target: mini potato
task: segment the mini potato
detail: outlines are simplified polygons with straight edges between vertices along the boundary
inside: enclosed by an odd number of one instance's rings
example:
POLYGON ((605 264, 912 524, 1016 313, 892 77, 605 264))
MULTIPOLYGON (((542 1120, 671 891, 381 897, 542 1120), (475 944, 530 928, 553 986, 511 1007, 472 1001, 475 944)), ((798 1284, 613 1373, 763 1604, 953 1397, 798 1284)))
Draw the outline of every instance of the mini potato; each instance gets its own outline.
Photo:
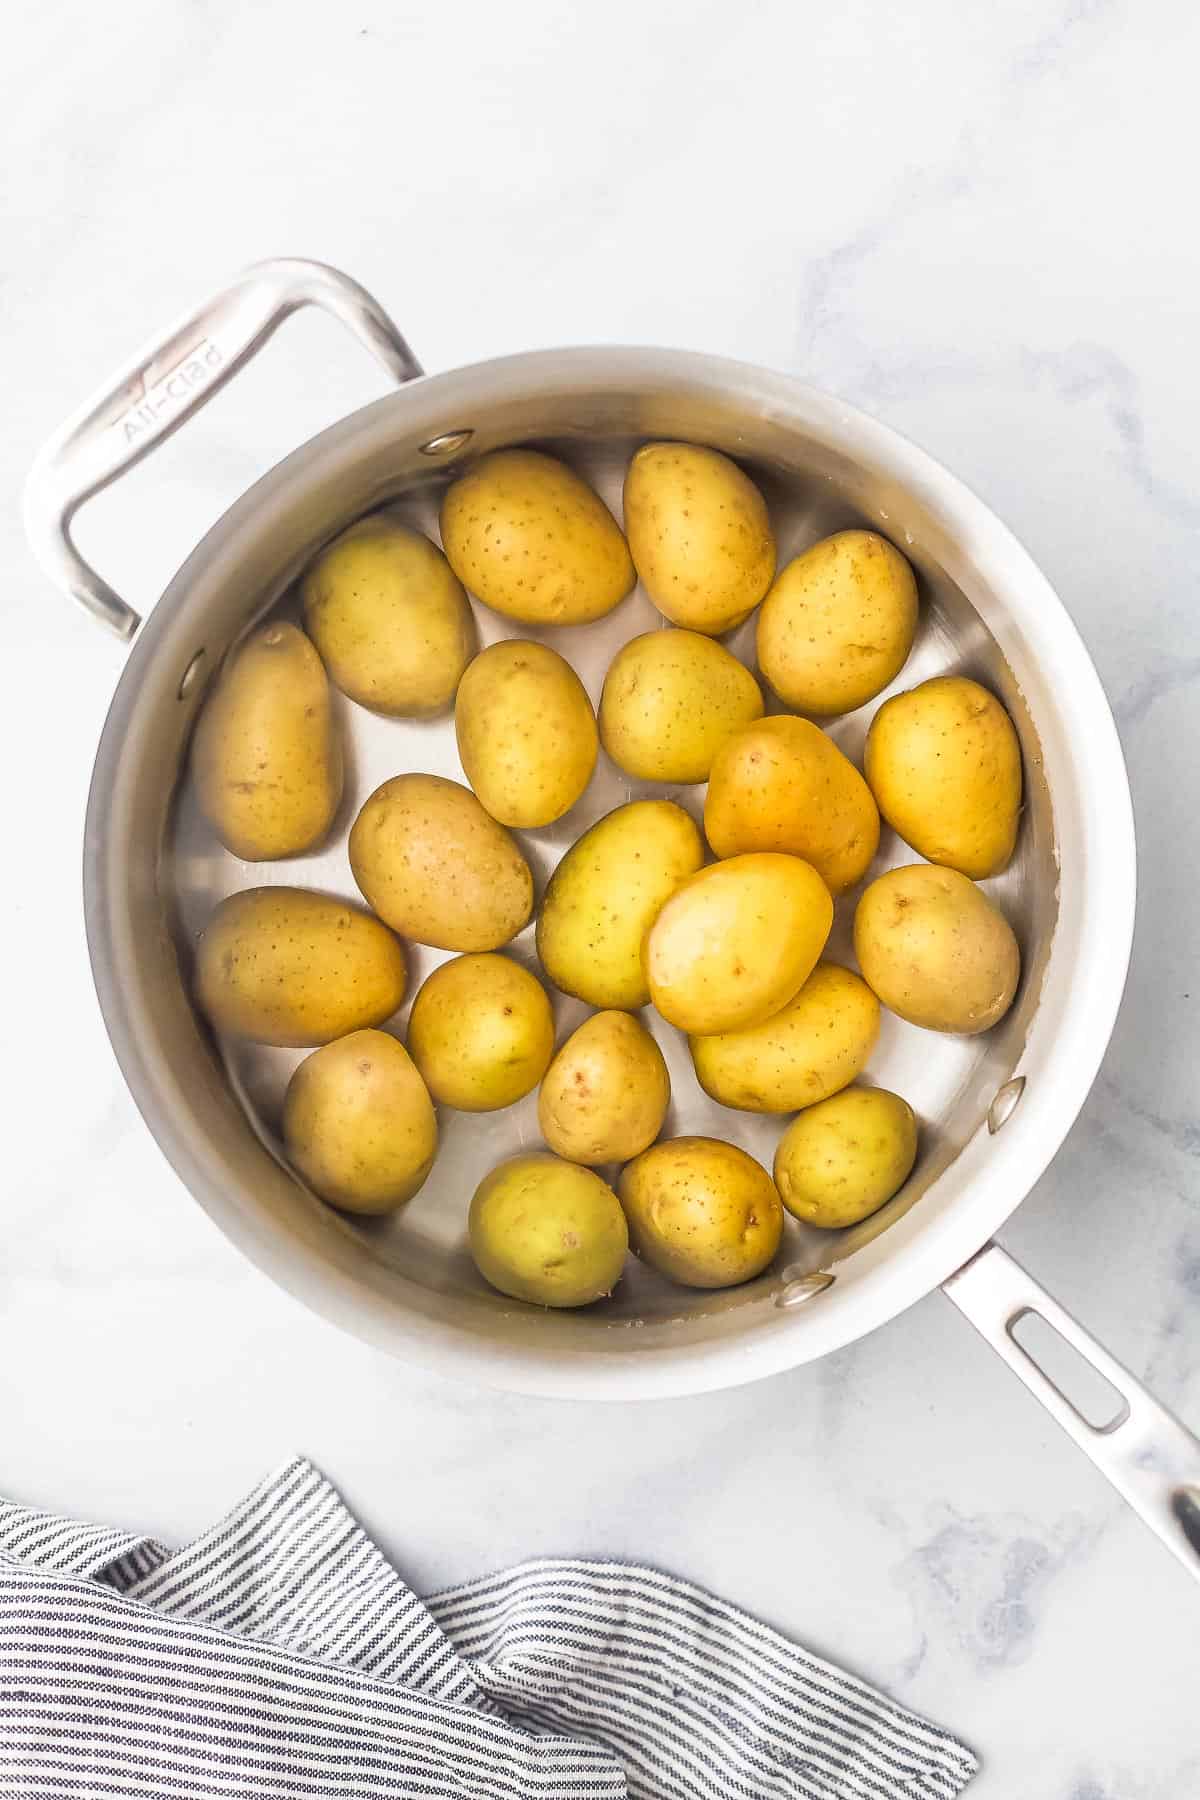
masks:
POLYGON ((800 1113, 784 1132, 776 1152, 773 1175, 784 1207, 800 1221, 823 1228, 834 1229, 852 1226, 873 1213, 901 1188, 914 1165, 918 1144, 917 1124, 911 1108, 902 1098, 886 1090, 852 1086, 800 1113))
POLYGON ((705 833, 719 858, 754 851, 779 851, 804 858, 815 867, 833 894, 839 894, 862 878, 878 848, 880 826, 877 807, 865 780, 827 735, 808 720, 779 714, 758 720, 732 735, 717 753, 711 772, 704 813, 705 833))
POLYGON ((624 772, 638 779, 690 784, 707 780, 716 753, 735 730, 762 715, 762 694, 752 674, 722 646, 701 633, 676 629, 649 632, 626 643, 612 662, 605 679, 600 708, 600 731, 605 750, 624 772))
POLYGON ((821 1102, 853 1081, 865 1067, 879 1034, 880 1010, 876 996, 859 976, 835 963, 820 962, 792 1000, 763 1024, 741 1031, 689 1038, 689 1045, 699 1083, 711 1097, 728 1106, 759 1113, 787 1113, 821 1102))
POLYGON ((631 1247, 641 1259, 680 1285, 708 1289, 738 1285, 759 1275, 775 1257, 782 1236, 783 1210, 776 1188, 762 1167, 738 1147, 708 1137, 682 1137, 659 1143, 628 1164, 621 1174, 618 1191, 628 1224, 631 1247))
POLYGON ((510 834, 490 816, 473 793, 458 783, 432 775, 410 773, 385 782, 366 800, 349 834, 349 860, 356 883, 375 912, 396 931, 419 942, 444 949, 468 952, 495 949, 510 941, 528 922, 532 909, 533 886, 530 868, 510 834))
POLYGON ((440 522, 443 545, 453 571, 468 590, 500 614, 537 625, 581 624, 608 614, 633 587, 636 574, 621 529, 597 494, 562 461, 529 449, 503 449, 484 455, 449 486, 442 501, 440 522))
POLYGON ((482 651, 471 663, 462 679, 455 706, 455 726, 460 758, 472 788, 491 817, 508 827, 537 828, 562 817, 582 794, 592 774, 598 751, 597 725, 588 695, 571 666, 555 651, 534 641, 503 640, 482 651))
POLYGON ((316 1193, 338 1208, 352 1213, 377 1214, 392 1211, 412 1198, 426 1180, 437 1150, 436 1114, 427 1089, 403 1045, 384 1031, 365 1030, 351 1033, 315 1051, 296 1068, 287 1087, 283 1112, 283 1139, 288 1158, 316 1193))
POLYGON ((343 780, 342 751, 325 671, 311 641, 294 624, 271 621, 250 634, 224 667, 197 723, 191 759, 200 808, 226 848, 244 861, 265 861, 298 855, 315 847, 329 832, 340 800, 343 780))
POLYGON ((974 1035, 995 1025, 1010 1008, 1020 976, 1020 953, 1014 933, 1002 914, 967 877, 952 869, 926 865, 912 865, 887 872, 869 885, 857 905, 854 922, 854 948, 864 977, 884 1005, 908 1022, 941 1032, 974 1035))
POLYGON ((410 1052, 432 1096, 440 1103, 468 1112, 492 1111, 512 1104, 533 1089, 544 1075, 554 1050, 554 1024, 549 1000, 539 980, 519 964, 499 954, 463 955, 435 969, 419 989, 410 1014, 408 1040, 410 1052))
POLYGON ((917 586, 910 564, 885 538, 866 530, 846 530, 823 539, 788 564, 777 577, 762 606, 757 625, 757 655, 763 676, 786 705, 819 717, 853 710, 876 696, 898 675, 911 650, 918 618, 917 586))
POLYGON ((834 909, 829 891, 812 866, 796 857, 774 854, 738 856, 709 866, 684 882, 661 908, 646 937, 643 960, 651 998, 664 1019, 691 1034, 729 1032, 758 1025, 786 1006, 810 975, 828 938, 834 909))
POLYGON ((765 503, 757 487, 731 459, 712 449, 674 442, 652 442, 637 450, 626 474, 623 499, 626 532, 637 573, 655 606, 674 624, 715 636, 743 622, 767 591, 775 568, 775 544, 765 503))
POLYGON ((593 1172, 545 1152, 516 1155, 493 1170, 479 1186, 471 1203, 468 1226, 470 1250, 482 1277, 501 1293, 532 1304, 557 1308, 584 1307, 610 1294, 620 1278, 629 1246, 623 1210, 611 1188, 593 1172))
POLYGON ((892 698, 878 710, 868 734, 863 764, 882 816, 922 857, 980 881, 998 873, 1007 866, 1015 847, 1021 807, 1022 769, 1019 742, 1010 717, 998 700, 978 683, 962 677, 938 677, 892 698))
POLYGON ((607 1009, 585 1020, 557 1053, 544 1076, 539 1096, 539 1124, 549 1149, 568 1160, 589 1166, 628 1160, 647 1148, 661 1131, 670 1097, 670 1083, 663 1055, 647 1029, 628 1012, 607 1009))
POLYGON ((547 975, 558 988, 596 1007, 637 1010, 651 997, 642 964, 643 940, 664 902, 685 878, 700 868, 705 854, 700 834, 692 818, 680 807, 666 800, 633 802, 613 810, 590 828, 563 857, 548 884, 537 924, 537 951, 547 975))
POLYGON ((300 888, 271 886, 234 893, 218 905, 199 940, 196 952, 195 991, 200 1006, 217 1030, 264 1044, 291 1047, 314 1047, 359 1029, 378 1026, 401 1006, 407 983, 407 963, 401 943, 373 915, 340 899, 300 888))
POLYGON ((305 573, 301 589, 306 624, 334 683, 354 701, 383 715, 399 717, 429 717, 449 706, 476 644, 474 617, 465 593, 440 550, 427 537, 384 512, 359 520, 324 549, 305 573))

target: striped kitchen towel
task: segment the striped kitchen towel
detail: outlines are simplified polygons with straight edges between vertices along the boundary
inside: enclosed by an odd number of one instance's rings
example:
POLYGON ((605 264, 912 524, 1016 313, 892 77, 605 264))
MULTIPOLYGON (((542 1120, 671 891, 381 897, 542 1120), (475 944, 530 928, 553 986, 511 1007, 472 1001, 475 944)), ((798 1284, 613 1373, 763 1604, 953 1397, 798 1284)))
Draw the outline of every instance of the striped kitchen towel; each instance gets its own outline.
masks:
POLYGON ((949 1800, 970 1780, 976 1761, 955 1739, 734 1608, 681 1580, 635 1564, 570 1560, 536 1562, 421 1600, 409 1589, 312 1465, 297 1459, 263 1484, 215 1528, 178 1552, 148 1538, 0 1503, 0 1796, 50 1800, 598 1800, 949 1800))

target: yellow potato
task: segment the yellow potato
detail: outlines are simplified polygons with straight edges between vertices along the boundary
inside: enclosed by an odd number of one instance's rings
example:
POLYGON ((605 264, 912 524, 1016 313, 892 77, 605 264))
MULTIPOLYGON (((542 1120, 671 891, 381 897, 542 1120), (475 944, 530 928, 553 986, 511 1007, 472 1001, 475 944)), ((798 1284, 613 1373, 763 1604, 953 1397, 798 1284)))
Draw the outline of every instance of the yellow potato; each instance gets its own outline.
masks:
POLYGON ((786 1005, 810 975, 824 947, 832 923, 833 905, 829 891, 812 866, 796 857, 768 853, 736 857, 711 865, 685 881, 661 908, 646 937, 643 960, 651 998, 664 1019, 690 1034, 734 1031, 760 1024, 786 1005))
POLYGON ((504 639, 481 652, 470 665, 460 684, 455 709, 455 725, 460 758, 469 782, 487 811, 503 825, 521 828, 543 827, 565 814, 583 792, 591 776, 598 752, 597 724, 588 695, 575 672, 558 653, 536 642, 504 639))
POLYGON ((835 896, 861 879, 877 850, 880 826, 874 798, 858 770, 814 723, 793 716, 775 715, 748 725, 728 739, 714 759, 705 805, 705 833, 719 858, 754 851, 779 851, 801 857, 812 864, 835 896))
POLYGON ((783 1204, 793 1216, 811 1225, 832 1229, 855 1225, 890 1199, 906 1181, 917 1156, 917 1124, 911 1108, 898 1096, 886 1090, 852 1086, 800 1113, 784 1132, 776 1152, 773 1175, 783 1204))
POLYGON ((469 1211, 469 1241, 473 1258, 484 1279, 505 1295, 541 1306, 571 1308, 587 1305, 610 1294, 622 1272, 629 1243, 623 1211, 611 1188, 591 1171, 541 1151, 515 1156, 494 1169, 477 1188, 469 1211))
POLYGON ((445 553, 456 575, 470 591, 496 611, 522 622, 544 625, 585 623, 608 614, 633 587, 636 576, 625 539, 611 514, 595 492, 564 463, 536 451, 514 448, 489 452, 452 483, 442 500, 440 526, 445 553))
POLYGON ((297 1067, 287 1087, 283 1112, 283 1140, 289 1160, 316 1193, 341 1210, 365 1214, 387 1213, 408 1201, 424 1185, 437 1149, 437 1119, 428 1091, 402 1044, 385 1032, 365 1030, 353 1032, 315 1051, 297 1067))
POLYGON ((198 1004, 218 1030, 266 1044, 310 1048, 360 1029, 379 1025, 400 1007, 408 981, 404 947, 374 916, 338 898, 294 887, 271 886, 234 893, 218 905, 197 944, 195 982, 198 1004))
POLYGON ((846 530, 823 539, 788 564, 777 577, 762 606, 757 625, 757 654, 762 675, 786 705, 823 717, 852 710, 875 697, 896 677, 910 653, 918 619, 918 594, 909 562, 884 538, 867 530, 846 530))
POLYGON ((1008 864, 1015 846, 1021 808, 1022 770, 1019 742, 1010 717, 993 695, 976 683, 963 677, 938 677, 887 701, 874 717, 866 742, 865 771, 881 813, 898 834, 925 858, 981 881, 1000 872, 1008 864))
POLYGON ((642 964, 643 938, 666 898, 703 863, 703 843, 695 823, 683 809, 669 801, 636 801, 615 809, 587 831, 560 862, 547 888, 537 924, 537 951, 547 975, 558 988, 599 1008, 636 1009, 648 1003, 649 991, 642 964))
POLYGON ((567 1160, 587 1165, 629 1160, 648 1147, 661 1130, 671 1092, 666 1065, 659 1047, 641 1022, 625 1011, 609 1010, 593 1014, 569 1037, 547 1069, 539 1095, 539 1124, 548 1147, 567 1160))
POLYGON ((782 1236, 783 1211, 776 1187, 759 1164, 737 1147, 708 1137, 681 1137, 656 1144, 625 1167, 617 1187, 628 1225, 631 1246, 640 1258, 677 1283, 695 1288, 718 1288, 741 1284, 760 1274, 774 1258, 782 1236))
POLYGON ((734 1032, 690 1037, 689 1044, 699 1083, 711 1097, 728 1106, 759 1113, 786 1113, 821 1102, 854 1080, 865 1066, 878 1037, 880 1010, 875 994, 859 976, 835 964, 820 962, 790 1003, 759 1026, 734 1032))
POLYGON ((706 780, 717 751, 735 730, 762 715, 763 698, 754 677, 722 645, 699 633, 675 629, 651 632, 632 639, 618 652, 606 675, 600 706, 600 732, 604 748, 622 770, 638 779, 690 784, 706 780))
POLYGON ((652 442, 637 450, 626 473, 623 501, 626 532, 637 573, 654 605, 674 624, 716 636, 743 621, 767 592, 775 567, 775 545, 765 502, 757 487, 727 456, 708 448, 673 442, 652 442))
POLYGON ((451 951, 493 950, 510 941, 528 921, 532 908, 532 872, 510 834, 487 813, 474 794, 460 784, 432 775, 410 773, 383 783, 365 802, 349 834, 349 859, 356 883, 376 913, 395 930, 419 942, 451 951))
POLYGON ((431 1094, 440 1103, 469 1112, 493 1111, 511 1104, 531 1091, 544 1075, 554 1051, 554 1024, 549 1000, 540 982, 525 968, 501 954, 472 954, 456 958, 434 970, 419 989, 409 1017, 408 1042, 410 1052, 431 1094))
POLYGON ((464 591, 439 549, 427 537, 383 512, 358 521, 326 547, 309 567, 301 586, 306 625, 335 684, 357 703, 388 716, 427 717, 449 706, 476 644, 474 617, 464 591))
POLYGON ((242 860, 263 861, 298 855, 314 847, 327 835, 340 801, 343 778, 342 751, 325 672, 318 654, 302 631, 287 622, 273 622, 254 630, 225 665, 198 721, 193 743, 192 764, 199 806, 225 847, 242 860))
POLYGON ((1020 953, 1014 933, 1002 914, 968 878, 954 870, 928 865, 912 865, 887 872, 870 884, 857 905, 854 922, 854 948, 864 977, 884 1005, 906 1021, 934 1030, 971 1036, 988 1029, 1004 1016, 1012 1002, 1020 975, 1020 953))

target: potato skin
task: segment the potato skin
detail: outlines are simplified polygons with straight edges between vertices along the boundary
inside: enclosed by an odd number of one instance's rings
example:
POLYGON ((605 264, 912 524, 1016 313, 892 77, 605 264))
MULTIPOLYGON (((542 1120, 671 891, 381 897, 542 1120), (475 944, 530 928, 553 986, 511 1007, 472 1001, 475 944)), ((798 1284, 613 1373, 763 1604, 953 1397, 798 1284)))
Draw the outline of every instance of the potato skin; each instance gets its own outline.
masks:
POLYGON ((469 600, 441 551, 427 537, 384 512, 357 521, 322 550, 303 576, 301 591, 306 626, 335 685, 354 701, 376 712, 392 717, 430 717, 447 708, 476 646, 475 623, 469 600))
POLYGON ((553 985, 597 1008, 635 1010, 650 1000, 642 962, 643 940, 660 907, 685 878, 699 869, 705 856, 700 833, 691 817, 678 805, 665 801, 633 801, 604 816, 578 840, 558 865, 548 885, 537 923, 537 952, 553 985))
POLYGON ((474 794, 458 783, 428 774, 409 774, 385 782, 366 800, 349 834, 349 860, 356 883, 375 912, 397 932, 430 946, 463 952, 495 949, 510 941, 529 922, 534 890, 529 865, 509 833, 488 814, 474 794))
POLYGON ((683 1137, 659 1142, 626 1166, 617 1186, 628 1224, 631 1247, 641 1259, 680 1285, 708 1289, 737 1285, 756 1277, 774 1258, 782 1236, 783 1208, 773 1182, 760 1165, 738 1147, 709 1137, 683 1137))
POLYGON ((911 650, 918 619, 918 594, 912 567, 896 548, 875 532, 848 529, 821 540, 786 565, 776 578, 762 606, 757 625, 757 655, 762 674, 776 694, 789 706, 818 717, 854 710, 879 694, 898 675, 911 650))
POLYGON ((724 1105, 759 1113, 787 1113, 819 1103, 851 1083, 865 1067, 879 1034, 880 1008, 876 996, 858 975, 833 963, 820 962, 792 1000, 761 1025, 737 1032, 689 1038, 689 1044, 697 1077, 706 1093, 724 1105))
POLYGON ((1020 951, 1006 918, 968 878, 955 870, 929 865, 911 865, 885 873, 869 885, 859 901, 854 920, 854 948, 864 977, 884 1005, 910 1023, 943 1032, 973 1036, 994 1026, 1011 1006, 1020 975, 1020 951))
POLYGON ((1020 746, 1011 718, 997 699, 980 685, 964 677, 938 677, 886 701, 872 721, 865 748, 865 772, 882 814, 900 836, 926 859, 981 881, 1006 868, 1015 847, 1021 809, 1022 773, 1020 746))
POLYGON ((664 904, 646 936, 643 961, 652 1001, 666 1020, 692 1035, 738 1030, 760 1024, 787 1004, 811 974, 829 935, 834 909, 829 891, 812 866, 796 857, 766 853, 736 857, 710 865, 684 882, 664 904))
POLYGON ((590 779, 598 753, 598 731, 591 703, 574 669, 553 649, 527 640, 503 640, 482 651, 470 664, 460 684, 455 707, 455 727, 460 759, 472 788, 490 815, 506 827, 525 828, 543 827, 562 816, 580 798, 590 779))
POLYGON ((192 765, 199 807, 228 851, 245 861, 273 860, 298 855, 316 846, 330 830, 344 785, 342 749, 325 672, 317 652, 303 632, 290 623, 275 620, 253 631, 224 666, 198 720, 192 746, 192 765))
POLYGON ((488 452, 454 481, 443 496, 440 519, 442 542, 454 573, 469 591, 502 615, 533 625, 578 624, 598 619, 613 609, 635 584, 635 573, 626 541, 612 515, 596 493, 564 463, 537 451, 515 448, 488 452))
POLYGON ((783 1134, 775 1155, 774 1178, 783 1204, 792 1215, 806 1223, 830 1230, 859 1223, 890 1199, 906 1181, 915 1161, 918 1144, 917 1122, 911 1108, 902 1098, 886 1090, 851 1086, 800 1113, 783 1134))
POLYGON ((437 1121, 430 1095, 406 1050, 393 1036, 375 1029, 353 1032, 315 1051, 296 1068, 287 1087, 283 1111, 283 1138, 289 1160, 316 1193, 343 1211, 372 1215, 391 1211, 407 1202, 422 1186, 432 1166, 437 1148, 437 1121))
POLYGON ((471 1202, 468 1227, 471 1253, 483 1278, 505 1295, 537 1305, 559 1308, 581 1307, 609 1295, 621 1276, 629 1244, 623 1211, 613 1191, 595 1173, 542 1151, 518 1155, 500 1164, 482 1181, 471 1202))
POLYGON ((342 900, 300 888, 272 886, 237 892, 218 904, 196 947, 195 991, 198 1003, 217 1030, 269 1045, 306 1048, 321 1045, 353 1031, 382 1024, 402 1003, 408 981, 404 947, 374 916, 342 900))
POLYGON ((775 544, 765 502, 757 487, 730 458, 711 448, 673 442, 650 442, 635 452, 625 477, 623 496, 625 528, 637 573, 654 605, 674 624, 713 636, 742 623, 768 590, 775 567, 775 544))
POLYGON ((875 802, 864 778, 827 735, 810 721, 787 715, 773 715, 746 726, 728 739, 714 759, 704 810, 705 834, 719 858, 754 851, 779 851, 804 858, 814 866, 834 895, 840 894, 863 877, 878 848, 880 824, 875 802))
POLYGON ((626 1011, 605 1010, 588 1017, 565 1042, 545 1072, 539 1096, 539 1125, 549 1149, 568 1160, 589 1166, 628 1160, 644 1151, 661 1131, 671 1093, 668 1070, 659 1047, 640 1021, 626 1011))
POLYGON ((460 956, 432 971, 418 991, 409 1017, 408 1049, 433 1098, 438 1102, 466 1112, 494 1111, 514 1103, 534 1088, 544 1075, 554 1050, 554 1022, 549 1000, 540 981, 520 964, 503 955, 489 953, 460 956))
POLYGON ((621 769, 637 779, 689 784, 706 781, 718 749, 734 731, 763 714, 762 694, 752 674, 720 644, 699 632, 674 629, 646 633, 627 642, 613 659, 604 682, 599 715, 601 738, 606 752, 621 769))

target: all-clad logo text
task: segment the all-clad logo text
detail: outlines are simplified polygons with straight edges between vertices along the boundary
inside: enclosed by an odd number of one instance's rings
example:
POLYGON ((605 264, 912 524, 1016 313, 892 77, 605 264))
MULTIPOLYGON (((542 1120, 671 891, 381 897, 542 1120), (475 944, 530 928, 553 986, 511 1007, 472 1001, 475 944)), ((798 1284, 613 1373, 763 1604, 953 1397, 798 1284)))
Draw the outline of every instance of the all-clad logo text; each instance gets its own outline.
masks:
POLYGON ((161 377, 132 397, 132 404, 120 417, 120 426, 125 443, 134 442, 157 426, 210 383, 213 373, 224 364, 224 354, 218 345, 204 338, 161 377))

